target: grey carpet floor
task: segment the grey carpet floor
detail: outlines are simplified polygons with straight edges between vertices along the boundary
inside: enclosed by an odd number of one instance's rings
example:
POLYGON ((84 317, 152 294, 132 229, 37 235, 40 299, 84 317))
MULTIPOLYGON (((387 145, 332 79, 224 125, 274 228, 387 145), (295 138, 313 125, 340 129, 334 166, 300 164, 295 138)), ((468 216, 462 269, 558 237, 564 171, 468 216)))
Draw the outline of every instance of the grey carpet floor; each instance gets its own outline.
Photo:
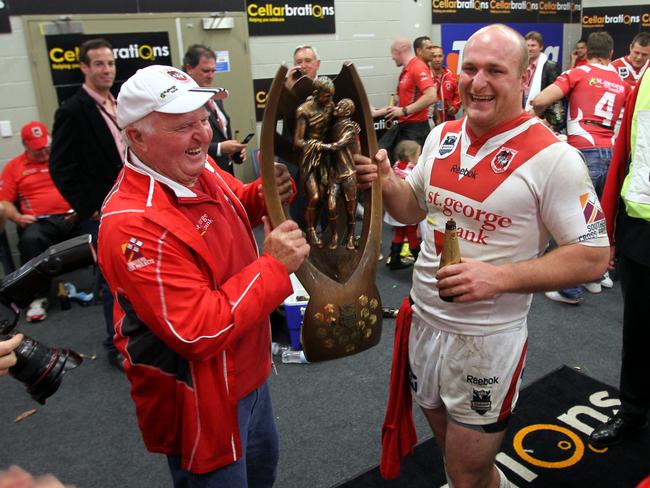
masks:
MULTIPOLYGON (((21 330, 49 345, 66 346, 88 355, 97 354, 97 360, 86 360, 81 367, 69 373, 59 391, 43 407, 32 401, 19 382, 7 377, 0 379, 0 470, 15 463, 34 473, 52 472, 65 482, 81 487, 112 488, 172 486, 164 457, 146 452, 140 437, 126 378, 107 364, 101 345, 104 327, 100 306, 84 308, 75 305, 68 312, 52 308, 47 320, 38 324, 19 324, 21 330), (38 409, 36 414, 18 423, 13 422, 16 416, 32 407, 38 409)), ((276 486, 282 488, 327 488, 352 477, 379 463, 380 431, 386 403, 394 321, 385 319, 381 343, 372 349, 352 357, 318 364, 282 364, 276 356, 277 373, 271 373, 270 382, 281 443, 281 456, 276 486)), ((577 307, 551 302, 542 295, 535 295, 529 319, 530 342, 524 385, 565 364, 579 369, 595 379, 617 386, 619 373, 622 314, 622 303, 619 286, 597 295, 587 295, 584 303, 577 307)), ((385 306, 398 307, 410 287, 410 270, 389 271, 382 262, 378 266, 378 286, 385 306)), ((416 411, 416 422, 420 439, 429 438, 430 434, 422 416, 416 411)), ((384 254, 390 243, 390 230, 384 229, 384 254)), ((86 276, 74 276, 82 286, 86 276)))

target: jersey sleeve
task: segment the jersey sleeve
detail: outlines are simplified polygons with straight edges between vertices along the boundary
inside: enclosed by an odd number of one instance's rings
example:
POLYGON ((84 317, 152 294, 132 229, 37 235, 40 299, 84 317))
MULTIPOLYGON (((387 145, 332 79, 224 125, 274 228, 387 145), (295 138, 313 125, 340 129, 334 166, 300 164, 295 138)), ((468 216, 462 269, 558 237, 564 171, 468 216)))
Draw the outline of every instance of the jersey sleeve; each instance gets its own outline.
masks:
POLYGON ((426 194, 429 183, 429 177, 431 173, 431 164, 433 160, 433 156, 438 150, 442 127, 446 124, 440 124, 433 129, 429 134, 422 149, 420 157, 412 172, 406 178, 407 183, 411 186, 420 207, 427 212, 426 199, 426 194))
POLYGON ((553 84, 561 89, 565 97, 569 94, 575 85, 579 76, 578 70, 582 72, 579 68, 575 68, 566 71, 560 74, 556 79, 553 84))
POLYGON ((594 189, 585 163, 579 151, 564 143, 559 143, 547 149, 549 153, 549 164, 548 171, 539 196, 542 221, 559 246, 579 243, 584 245, 598 247, 610 245, 607 238, 605 219, 600 203, 594 189))

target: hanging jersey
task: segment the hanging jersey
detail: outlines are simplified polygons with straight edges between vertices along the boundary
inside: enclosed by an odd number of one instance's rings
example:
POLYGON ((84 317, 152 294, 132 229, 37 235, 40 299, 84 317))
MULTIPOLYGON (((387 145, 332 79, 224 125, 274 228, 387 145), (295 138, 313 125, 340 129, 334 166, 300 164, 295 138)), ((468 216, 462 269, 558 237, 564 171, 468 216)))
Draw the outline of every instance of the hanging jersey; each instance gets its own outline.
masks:
POLYGON ((628 85, 621 80, 614 68, 608 66, 589 64, 563 72, 553 83, 560 88, 568 100, 567 131, 569 144, 579 149, 598 148, 613 148, 615 126, 620 116, 629 89, 628 85))
POLYGON ((620 78, 632 87, 635 86, 642 76, 647 68, 649 62, 648 59, 638 71, 634 68, 629 60, 628 56, 624 56, 611 62, 610 65, 616 69, 620 78))
POLYGON ((579 152, 562 142, 536 118, 524 114, 471 141, 467 131, 466 118, 445 123, 435 128, 427 139, 419 162, 407 180, 413 189, 421 207, 427 212, 427 231, 423 234, 421 253, 416 262, 411 293, 414 303, 414 312, 440 329, 463 334, 482 335, 520 326, 528 313, 532 294, 505 293, 490 299, 466 303, 446 303, 438 297, 435 276, 438 270, 446 220, 452 218, 456 221, 461 255, 497 265, 533 259, 542 254, 552 236, 559 245, 581 243, 590 246, 608 246, 604 219, 584 162, 579 152))

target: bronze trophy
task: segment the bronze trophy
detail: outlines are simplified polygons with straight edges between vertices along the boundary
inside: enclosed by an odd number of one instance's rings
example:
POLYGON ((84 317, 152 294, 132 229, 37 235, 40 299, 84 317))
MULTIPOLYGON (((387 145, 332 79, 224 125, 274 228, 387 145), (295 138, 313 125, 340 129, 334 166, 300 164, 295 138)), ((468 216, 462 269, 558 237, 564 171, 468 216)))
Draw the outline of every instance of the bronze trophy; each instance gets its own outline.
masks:
POLYGON ((357 198, 356 171, 352 156, 358 152, 373 156, 377 151, 377 143, 369 103, 359 76, 351 63, 346 63, 334 80, 323 77, 313 80, 304 76, 289 90, 285 85, 287 66, 279 67, 269 92, 263 119, 261 141, 261 169, 266 204, 273 226, 277 226, 288 217, 282 206, 274 180, 273 162, 277 158, 300 169, 300 190, 307 196, 304 231, 311 248, 310 256, 296 273, 310 297, 301 328, 301 340, 305 356, 311 363, 351 355, 376 345, 381 338, 382 306, 375 280, 381 241, 382 207, 380 182, 376 181, 363 195, 364 217, 359 239, 355 233, 357 198))

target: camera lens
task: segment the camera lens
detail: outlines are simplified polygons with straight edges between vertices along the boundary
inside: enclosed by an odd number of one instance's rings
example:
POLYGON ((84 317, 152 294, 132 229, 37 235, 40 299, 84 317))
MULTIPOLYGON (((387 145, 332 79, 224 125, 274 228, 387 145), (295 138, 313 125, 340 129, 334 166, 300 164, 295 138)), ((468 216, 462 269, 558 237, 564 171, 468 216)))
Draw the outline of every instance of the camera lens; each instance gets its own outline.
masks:
POLYGON ((10 373, 18 380, 25 384, 28 392, 34 400, 42 404, 53 394, 57 391, 66 372, 77 367, 83 360, 79 354, 68 349, 50 348, 29 337, 25 337, 15 352, 18 362, 10 369, 10 373))

